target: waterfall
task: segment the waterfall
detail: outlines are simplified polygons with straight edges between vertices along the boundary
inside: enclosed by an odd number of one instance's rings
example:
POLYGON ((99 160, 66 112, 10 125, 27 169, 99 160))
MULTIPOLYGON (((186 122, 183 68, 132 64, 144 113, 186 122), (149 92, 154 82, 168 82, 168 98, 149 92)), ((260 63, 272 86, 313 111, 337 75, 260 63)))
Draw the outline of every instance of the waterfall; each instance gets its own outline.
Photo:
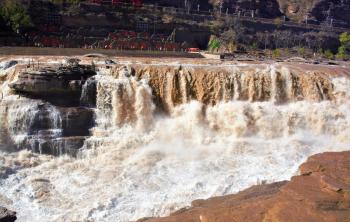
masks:
POLYGON ((88 79, 87 79, 83 86, 82 85, 82 90, 80 98, 80 104, 81 106, 90 107, 95 107, 96 105, 96 80, 92 77, 88 79))
POLYGON ((52 157, 28 152, 2 153, 2 167, 8 169, 7 178, 0 182, 0 194, 14 201, 9 205, 18 212, 19 221, 46 219, 64 221, 80 220, 103 221, 134 221, 143 217, 166 215, 189 205, 194 200, 235 193, 263 180, 269 182, 285 180, 297 173, 298 166, 310 155, 321 152, 346 150, 350 144, 350 114, 349 110, 350 82, 348 77, 337 75, 328 70, 336 69, 343 73, 341 67, 332 67, 327 70, 316 66, 311 71, 277 64, 269 65, 232 65, 226 66, 210 65, 206 66, 194 65, 133 64, 127 66, 119 65, 110 69, 100 67, 98 74, 85 82, 82 90, 80 108, 57 107, 45 102, 26 98, 8 97, 8 102, 2 101, 0 120, 6 123, 8 130, 0 131, 1 135, 8 135, 16 141, 30 141, 32 147, 44 153, 48 146, 56 156, 68 153, 76 154, 76 147, 81 147, 77 158, 64 156, 52 157), (66 132, 75 127, 74 132, 80 129, 80 125, 93 117, 93 124, 88 124, 89 133, 74 134, 66 132))
POLYGON ((136 124, 138 129, 145 129, 151 125, 154 107, 152 99, 152 93, 151 89, 145 80, 138 80, 134 77, 132 77, 126 67, 121 67, 117 72, 116 78, 110 77, 100 79, 97 86, 97 105, 98 113, 103 116, 96 119, 107 119, 108 123, 105 123, 104 127, 121 126, 125 124, 136 124), (110 125, 109 119, 113 119, 113 125, 110 125))
POLYGON ((196 100, 207 105, 214 105, 224 101, 245 101, 256 102, 271 101, 274 103, 286 103, 303 100, 310 101, 323 101, 332 99, 333 85, 327 76, 321 73, 295 71, 291 70, 287 67, 277 67, 277 65, 269 65, 264 68, 252 69, 247 69, 243 67, 224 68, 217 70, 183 67, 170 69, 161 67, 135 67, 135 72, 138 79, 149 78, 149 84, 155 97, 156 105, 161 108, 167 113, 171 113, 174 108, 178 105, 186 103, 192 100, 196 100))
POLYGON ((52 140, 61 137, 63 131, 61 114, 57 108, 51 105, 42 103, 35 101, 28 100, 22 102, 12 103, 8 105, 7 117, 6 117, 9 128, 9 135, 17 145, 17 149, 27 148, 35 152, 44 153, 51 153, 50 146, 46 146, 44 151, 43 145, 44 146, 52 140))
POLYGON ((152 92, 150 88, 147 83, 143 80, 144 81, 140 81, 136 89, 135 100, 135 109, 137 121, 136 125, 136 129, 140 131, 145 131, 149 130, 152 126, 153 122, 153 113, 155 108, 153 103, 152 96, 152 92))

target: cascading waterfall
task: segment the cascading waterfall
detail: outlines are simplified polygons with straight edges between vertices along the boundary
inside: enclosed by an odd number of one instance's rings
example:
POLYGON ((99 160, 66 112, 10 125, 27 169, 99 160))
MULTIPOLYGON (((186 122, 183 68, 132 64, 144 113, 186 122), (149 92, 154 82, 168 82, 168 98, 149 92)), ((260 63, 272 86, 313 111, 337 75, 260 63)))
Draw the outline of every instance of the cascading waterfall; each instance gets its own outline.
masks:
MULTIPOLYGON (((96 82, 94 78, 95 72, 90 65, 70 65, 66 66, 58 65, 46 65, 34 67, 23 66, 20 61, 20 67, 12 66, 1 73, 1 87, 0 92, 2 96, 0 104, 0 118, 2 125, 1 133, 5 138, 0 139, 0 146, 7 150, 19 150, 26 149, 43 154, 59 155, 68 154, 74 156, 83 145, 84 141, 89 134, 89 130, 93 124, 93 108, 96 102, 96 82)), ((12 62, 13 65, 19 62, 12 62)))
POLYGON ((96 80, 93 78, 89 78, 85 83, 82 88, 82 91, 80 99, 80 105, 88 107, 94 107, 96 103, 96 94, 95 96, 96 88, 96 80))
POLYGON ((107 115, 108 123, 109 125, 112 118, 113 126, 119 127, 127 124, 136 123, 137 127, 135 128, 144 129, 151 126, 154 107, 152 99, 152 93, 151 89, 145 80, 138 80, 129 74, 127 69, 124 67, 118 70, 116 78, 108 77, 100 80, 97 86, 97 105, 98 113, 99 111, 105 120, 107 115))
MULTIPOLYGON (((350 94, 350 80, 346 77, 334 76, 319 72, 300 72, 283 66, 273 65, 250 67, 232 65, 226 68, 185 66, 180 67, 135 65, 131 67, 118 66, 112 69, 101 69, 97 76, 85 83, 81 101, 91 100, 90 93, 96 88, 95 125, 91 130, 91 135, 85 142, 78 159, 66 156, 52 157, 29 153, 25 151, 4 155, 0 161, 8 173, 12 162, 21 162, 18 172, 6 174, 6 179, 0 181, 0 194, 14 201, 6 205, 18 212, 19 220, 62 221, 87 220, 96 221, 129 221, 148 216, 160 216, 189 205, 192 200, 233 193, 262 181, 270 182, 288 179, 297 172, 297 167, 309 156, 315 153, 348 149, 350 142, 350 114, 348 110, 350 94)), ((18 121, 37 123, 36 114, 38 106, 32 104, 22 108, 24 117, 6 121, 9 126, 20 125, 18 121), (25 113, 32 113, 30 119, 25 113)), ((51 111, 49 129, 59 128, 63 123, 51 107, 44 106, 41 112, 51 111)), ((21 126, 23 133, 30 131, 29 126, 21 126)))
POLYGON ((23 99, 22 101, 13 102, 12 101, 7 104, 2 111, 2 119, 7 122, 4 127, 8 126, 8 134, 16 145, 18 150, 25 148, 32 150, 33 152, 46 153, 55 153, 60 154, 60 152, 52 152, 51 147, 46 144, 51 140, 54 140, 62 136, 62 122, 61 113, 54 106, 37 101, 23 99))
MULTIPOLYGON (((33 152, 37 152, 42 154, 45 153, 47 154, 54 153, 58 155, 65 153, 58 147, 56 147, 51 144, 55 144, 57 139, 58 138, 62 137, 63 130, 62 127, 62 120, 61 113, 54 107, 49 105, 45 105, 41 104, 38 109, 34 117, 33 122, 31 126, 30 133, 29 137, 26 139, 30 145, 33 152)), ((27 144, 22 143, 24 147, 27 144)))
POLYGON ((331 100, 333 88, 332 84, 327 76, 321 73, 309 72, 291 72, 287 67, 278 67, 275 65, 267 65, 269 66, 251 69, 234 66, 226 68, 191 68, 183 67, 170 69, 166 67, 142 67, 135 66, 134 70, 135 74, 138 79, 149 79, 149 84, 155 97, 156 105, 169 113, 178 105, 194 100, 198 101, 207 105, 214 105, 223 101, 243 101, 258 102, 271 101, 275 103, 285 103, 304 100, 317 102, 325 100, 331 100))

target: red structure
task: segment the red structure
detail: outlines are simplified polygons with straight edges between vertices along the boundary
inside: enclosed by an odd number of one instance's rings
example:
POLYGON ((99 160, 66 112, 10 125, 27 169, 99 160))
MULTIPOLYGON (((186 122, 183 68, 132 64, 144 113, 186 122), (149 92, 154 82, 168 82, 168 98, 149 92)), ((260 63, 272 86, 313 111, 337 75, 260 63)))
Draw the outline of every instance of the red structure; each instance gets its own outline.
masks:
POLYGON ((121 2, 121 0, 112 0, 111 4, 112 2, 112 5, 119 5, 121 2))
POLYGON ((200 49, 198 48, 187 48, 186 51, 188 52, 195 53, 199 53, 200 51, 200 49))
POLYGON ((132 0, 132 3, 134 7, 141 7, 142 5, 142 0, 132 0))

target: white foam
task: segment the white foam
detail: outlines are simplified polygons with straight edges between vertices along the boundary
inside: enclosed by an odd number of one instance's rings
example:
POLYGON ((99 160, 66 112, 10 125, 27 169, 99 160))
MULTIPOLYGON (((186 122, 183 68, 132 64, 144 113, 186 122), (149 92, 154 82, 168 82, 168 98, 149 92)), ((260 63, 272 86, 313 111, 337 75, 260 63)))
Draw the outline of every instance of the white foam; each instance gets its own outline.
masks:
POLYGON ((169 117, 154 115, 150 89, 145 82, 140 82, 122 75, 115 79, 108 76, 101 75, 96 78, 99 82, 98 91, 97 126, 93 131, 95 135, 86 141, 86 149, 79 159, 73 159, 65 156, 57 158, 35 155, 35 164, 23 164, 29 158, 19 158, 20 154, 3 154, 3 167, 15 168, 12 163, 17 160, 22 164, 17 172, 0 181, 0 194, 11 199, 14 203, 5 205, 18 212, 19 221, 72 221, 76 220, 111 221, 128 221, 138 219, 142 217, 167 215, 175 210, 189 205, 192 200, 233 193, 263 181, 271 182, 289 179, 293 175, 297 173, 298 167, 310 155, 326 151, 339 151, 348 149, 350 142, 350 127, 349 97, 350 81, 344 78, 333 79, 337 97, 336 101, 311 102, 303 101, 281 105, 275 105, 274 101, 253 103, 248 101, 223 102, 204 110, 204 106, 195 100, 173 108, 169 117), (116 87, 120 87, 124 90, 122 94, 115 95, 116 87), (127 97, 127 102, 122 95, 127 97))

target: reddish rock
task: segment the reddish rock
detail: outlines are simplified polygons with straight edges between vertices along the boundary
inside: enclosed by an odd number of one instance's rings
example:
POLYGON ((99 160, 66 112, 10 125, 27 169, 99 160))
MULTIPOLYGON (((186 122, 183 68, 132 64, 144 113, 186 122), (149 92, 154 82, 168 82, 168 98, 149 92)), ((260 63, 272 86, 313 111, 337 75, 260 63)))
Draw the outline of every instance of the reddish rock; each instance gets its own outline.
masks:
POLYGON ((191 207, 174 213, 168 217, 162 218, 145 218, 138 221, 142 222, 234 222, 298 222, 304 221, 311 222, 350 222, 350 151, 346 152, 334 153, 326 153, 315 155, 309 158, 308 161, 300 166, 300 176, 292 177, 291 181, 255 186, 233 195, 211 198, 207 200, 199 200, 193 201, 191 207))

